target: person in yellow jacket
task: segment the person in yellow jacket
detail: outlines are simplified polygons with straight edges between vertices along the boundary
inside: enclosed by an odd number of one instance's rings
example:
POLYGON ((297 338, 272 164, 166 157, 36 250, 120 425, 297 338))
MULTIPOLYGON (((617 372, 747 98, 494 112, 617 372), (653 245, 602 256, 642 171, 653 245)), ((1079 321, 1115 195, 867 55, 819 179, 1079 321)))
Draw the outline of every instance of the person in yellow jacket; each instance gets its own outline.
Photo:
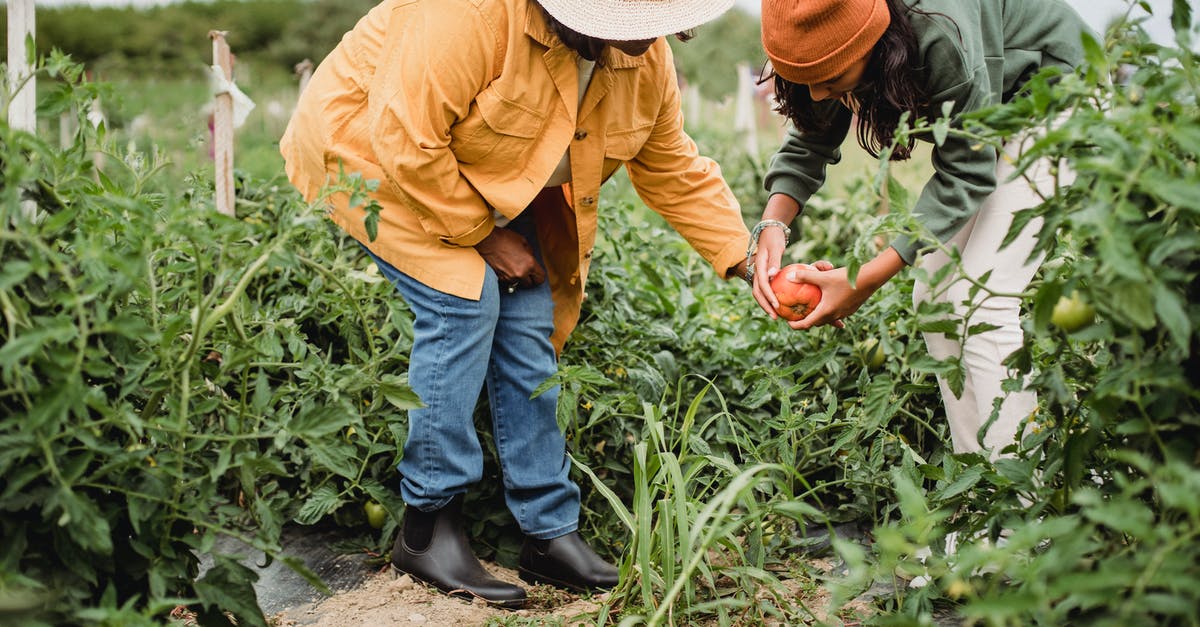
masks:
POLYGON ((601 183, 623 164, 645 204, 664 217, 723 278, 745 277, 748 234, 737 203, 714 161, 702 156, 684 130, 678 87, 667 36, 682 34, 728 10, 734 0, 385 0, 363 17, 315 71, 280 143, 289 178, 310 202, 327 196, 321 191, 342 172, 380 181, 372 196, 380 207, 376 237, 369 237, 363 207, 351 207, 345 194, 330 197, 330 218, 362 244, 413 310, 415 332, 408 379, 426 407, 411 412, 399 473, 406 513, 391 556, 395 568, 446 592, 512 608, 524 605, 524 589, 488 576, 470 550, 461 519, 461 495, 482 476, 482 454, 471 416, 486 382, 507 505, 526 537, 518 569, 523 580, 579 590, 610 588, 618 582, 617 571, 578 537, 579 487, 568 477, 570 464, 556 419, 557 388, 531 399, 533 391, 557 370, 557 355, 577 321, 596 235, 601 183))

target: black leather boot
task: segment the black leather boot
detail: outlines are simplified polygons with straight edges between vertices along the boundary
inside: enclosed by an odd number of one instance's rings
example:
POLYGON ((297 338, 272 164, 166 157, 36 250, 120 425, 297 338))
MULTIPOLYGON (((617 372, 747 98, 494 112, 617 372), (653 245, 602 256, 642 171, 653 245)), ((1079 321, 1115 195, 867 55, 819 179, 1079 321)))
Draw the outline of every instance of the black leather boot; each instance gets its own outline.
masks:
POLYGON ((525 605, 526 594, 523 588, 497 579, 486 572, 471 550, 463 528, 461 513, 461 497, 457 497, 444 508, 431 512, 422 512, 411 507, 406 509, 402 528, 393 547, 391 560, 395 569, 452 596, 468 599, 481 598, 491 605, 517 610, 525 605))
POLYGON ((576 531, 548 540, 527 538, 522 548, 519 561, 519 573, 522 580, 533 583, 545 583, 577 592, 612 589, 619 581, 619 572, 617 568, 605 561, 588 546, 576 531))

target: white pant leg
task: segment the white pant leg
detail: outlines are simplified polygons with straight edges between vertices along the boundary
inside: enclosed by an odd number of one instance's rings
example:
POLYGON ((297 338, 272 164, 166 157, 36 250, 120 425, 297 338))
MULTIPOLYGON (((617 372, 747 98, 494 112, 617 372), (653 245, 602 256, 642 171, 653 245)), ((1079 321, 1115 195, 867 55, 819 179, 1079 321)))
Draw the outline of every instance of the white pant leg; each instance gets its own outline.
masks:
MULTIPOLYGON (((938 359, 960 355, 965 374, 962 396, 955 396, 944 379, 938 378, 949 422, 955 452, 981 451, 978 434, 992 415, 995 398, 1003 398, 999 414, 983 438, 983 449, 988 449, 995 459, 998 450, 1012 442, 1023 422, 1037 407, 1036 393, 1030 389, 1012 393, 1002 392, 1001 382, 1013 376, 1001 362, 1024 343, 1019 318, 1021 300, 1015 296, 994 296, 984 289, 971 296, 971 283, 962 278, 962 273, 985 284, 992 293, 1020 294, 1028 285, 1041 262, 1041 257, 1030 259, 1042 220, 1031 220, 1012 243, 1000 248, 1017 211, 1041 204, 1042 198, 1036 190, 1048 195, 1055 185, 1049 162, 1038 162, 1026 171, 1026 175, 1009 181, 1021 143, 1015 140, 1006 145, 996 167, 997 188, 985 200, 978 213, 946 244, 960 251, 963 264, 958 274, 953 272, 936 288, 919 281, 914 288, 914 304, 927 299, 951 304, 956 318, 962 321, 958 340, 939 333, 924 333, 930 355, 938 359), (999 328, 963 338, 969 326, 987 322, 999 328), (981 278, 990 271, 986 281, 981 278)), ((945 252, 937 251, 923 257, 920 266, 931 276, 951 260, 945 252)))

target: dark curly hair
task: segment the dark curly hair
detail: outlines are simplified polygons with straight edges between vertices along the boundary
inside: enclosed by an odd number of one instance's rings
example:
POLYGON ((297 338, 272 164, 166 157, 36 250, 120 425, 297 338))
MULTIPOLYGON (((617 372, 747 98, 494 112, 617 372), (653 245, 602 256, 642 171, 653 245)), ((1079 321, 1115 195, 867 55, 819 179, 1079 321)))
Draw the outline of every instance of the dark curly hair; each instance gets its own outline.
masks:
MULTIPOLYGON (((545 8, 537 4, 550 30, 569 48, 585 59, 595 62, 598 68, 603 65, 603 52, 608 43, 604 40, 584 35, 573 30, 561 23, 548 13, 545 8)), ((688 41, 694 36, 691 30, 674 34, 679 41, 688 41)))
MULTIPOLYGON (((872 50, 860 82, 850 95, 852 101, 847 103, 821 102, 814 101, 807 86, 789 82, 775 74, 774 79, 777 111, 789 119, 803 133, 821 133, 827 131, 842 105, 854 108, 858 118, 856 133, 858 143, 876 159, 883 150, 893 143, 901 114, 908 112, 910 120, 914 120, 931 105, 925 88, 928 69, 920 65, 917 38, 908 17, 909 13, 929 14, 906 5, 903 0, 886 0, 891 17, 890 24, 872 50)), ((909 137, 905 144, 894 146, 889 159, 898 161, 910 158, 915 138, 909 137)))

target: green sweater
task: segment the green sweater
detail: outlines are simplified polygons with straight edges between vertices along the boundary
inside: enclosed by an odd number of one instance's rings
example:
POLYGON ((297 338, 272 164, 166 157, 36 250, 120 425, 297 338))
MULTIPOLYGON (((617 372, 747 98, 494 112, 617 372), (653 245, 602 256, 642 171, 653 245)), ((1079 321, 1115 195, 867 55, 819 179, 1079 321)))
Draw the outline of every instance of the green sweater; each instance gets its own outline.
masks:
MULTIPOLYGON (((930 15, 909 13, 918 42, 920 59, 927 70, 926 93, 931 95, 931 107, 922 113, 930 119, 940 116, 943 102, 954 101, 952 116, 1007 101, 1034 72, 1051 65, 1071 70, 1083 60, 1081 34, 1087 27, 1076 12, 1060 0, 916 0, 908 3, 930 15)), ((996 185, 996 151, 989 147, 973 149, 969 140, 949 135, 931 154, 935 173, 925 186, 913 210, 918 220, 940 241, 946 242, 973 216, 996 185)), ((770 194, 783 193, 795 199, 802 207, 824 182, 826 165, 840 161, 840 148, 851 125, 851 115, 844 105, 832 103, 839 111, 829 131, 818 136, 792 130, 770 164, 764 183, 770 194)), ((891 243, 906 263, 912 264, 923 245, 905 235, 891 243)))

